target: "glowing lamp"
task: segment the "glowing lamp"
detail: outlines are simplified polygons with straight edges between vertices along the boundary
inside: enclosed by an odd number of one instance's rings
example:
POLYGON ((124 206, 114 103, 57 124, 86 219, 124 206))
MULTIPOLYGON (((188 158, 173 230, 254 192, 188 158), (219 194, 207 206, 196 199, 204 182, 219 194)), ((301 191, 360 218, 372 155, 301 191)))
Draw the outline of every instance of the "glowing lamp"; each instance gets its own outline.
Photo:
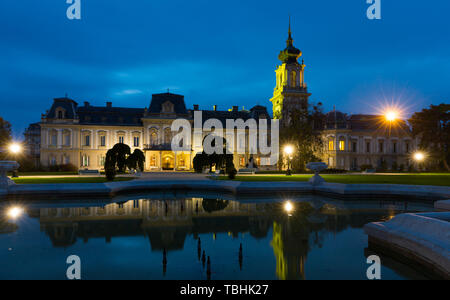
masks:
POLYGON ((425 156, 422 152, 417 152, 414 154, 414 158, 416 161, 420 161, 419 162, 424 160, 425 156))
POLYGON ((11 153, 16 154, 20 153, 22 149, 21 145, 17 143, 10 144, 8 148, 11 153))
POLYGON ((284 205, 284 209, 289 215, 293 210, 294 208, 292 203, 289 201, 287 201, 284 205))

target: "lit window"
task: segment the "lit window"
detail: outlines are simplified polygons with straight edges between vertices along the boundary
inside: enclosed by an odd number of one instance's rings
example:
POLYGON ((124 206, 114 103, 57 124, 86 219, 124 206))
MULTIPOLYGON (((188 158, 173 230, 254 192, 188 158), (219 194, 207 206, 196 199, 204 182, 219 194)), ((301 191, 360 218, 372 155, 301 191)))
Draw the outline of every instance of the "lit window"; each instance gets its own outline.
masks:
POLYGON ((150 162, 150 166, 152 167, 156 167, 156 156, 155 154, 151 156, 150 162))
POLYGON ((345 149, 345 141, 341 140, 340 142, 339 140, 339 149, 340 151, 344 151, 345 149))
POLYGON ((332 140, 330 140, 328 146, 328 150, 332 151, 333 149, 334 151, 334 141, 332 140))
POLYGON ((104 147, 105 145, 106 147, 106 136, 102 135, 104 136, 100 136, 100 145, 104 147))
POLYGON ((88 167, 89 165, 89 156, 87 155, 83 155, 82 158, 82 166, 84 167, 88 167))
POLYGON ((100 158, 100 166, 104 166, 105 165, 106 157, 102 155, 100 158))

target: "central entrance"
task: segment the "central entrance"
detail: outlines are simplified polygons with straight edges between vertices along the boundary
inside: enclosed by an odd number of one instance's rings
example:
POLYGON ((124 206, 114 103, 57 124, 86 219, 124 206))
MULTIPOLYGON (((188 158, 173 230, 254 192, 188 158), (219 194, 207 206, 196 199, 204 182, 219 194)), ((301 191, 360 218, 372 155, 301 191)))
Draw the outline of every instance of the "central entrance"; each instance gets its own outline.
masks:
POLYGON ((173 170, 174 168, 174 158, 172 154, 166 154, 162 156, 162 169, 165 170, 173 170))

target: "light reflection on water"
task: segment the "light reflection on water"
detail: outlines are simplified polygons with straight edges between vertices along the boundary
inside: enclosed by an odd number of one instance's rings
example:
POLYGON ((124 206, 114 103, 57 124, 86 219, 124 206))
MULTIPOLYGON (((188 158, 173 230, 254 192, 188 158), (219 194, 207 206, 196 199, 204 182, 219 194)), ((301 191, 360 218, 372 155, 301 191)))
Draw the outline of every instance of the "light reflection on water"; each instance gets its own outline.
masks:
MULTIPOLYGON (((431 205, 386 201, 340 201, 312 196, 295 199, 252 200, 236 201, 212 198, 198 198, 172 199, 166 196, 157 200, 150 196, 139 199, 112 203, 89 202, 83 203, 77 202, 61 204, 49 203, 21 203, 15 205, 24 209, 25 214, 12 219, 7 216, 12 204, 2 206, 3 218, 0 222, 0 279, 64 279, 67 266, 65 262, 67 256, 77 254, 82 260, 82 279, 208 279, 207 256, 211 262, 211 279, 365 279, 367 247, 367 239, 361 227, 370 222, 389 220, 397 213, 413 211, 426 211, 431 209, 431 205)), ((387 260, 382 269, 383 279, 421 278, 420 274, 401 264, 387 260)))

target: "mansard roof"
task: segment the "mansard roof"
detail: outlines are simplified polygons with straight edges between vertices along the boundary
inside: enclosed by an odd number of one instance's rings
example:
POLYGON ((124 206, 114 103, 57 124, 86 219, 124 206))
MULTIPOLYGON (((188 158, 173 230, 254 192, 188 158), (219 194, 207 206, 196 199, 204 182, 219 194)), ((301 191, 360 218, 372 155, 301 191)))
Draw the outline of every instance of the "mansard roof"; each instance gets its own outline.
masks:
POLYGON ((325 122, 326 126, 325 129, 346 129, 358 132, 376 132, 383 135, 393 135, 397 136, 410 134, 411 130, 405 121, 400 119, 395 121, 391 124, 385 120, 385 116, 381 115, 357 114, 349 116, 339 111, 331 111, 325 115, 325 122))
MULTIPOLYGON (((240 111, 236 110, 227 111, 207 110, 200 110, 202 113, 202 123, 209 119, 218 119, 222 124, 225 129, 227 119, 231 119, 235 120, 238 119, 242 119, 245 121, 252 118, 256 120, 263 118, 270 119, 270 116, 268 112, 266 107, 257 105, 249 110, 251 111, 245 110, 240 111)), ((270 121, 267 126, 270 127, 270 121)), ((192 111, 192 118, 194 111, 192 111)))
POLYGON ((188 114, 188 112, 186 108, 184 100, 184 96, 170 93, 163 93, 159 94, 153 94, 148 112, 148 113, 153 114, 159 114, 162 112, 162 108, 164 103, 169 102, 173 104, 174 109, 174 113, 179 114, 188 114))
POLYGON ((109 106, 103 107, 99 107, 88 105, 86 105, 78 108, 77 112, 79 120, 79 124, 92 125, 104 125, 127 126, 142 126, 142 122, 141 119, 144 115, 145 109, 137 108, 133 108, 113 107, 109 106))
POLYGON ((53 104, 46 117, 49 119, 55 119, 57 118, 56 114, 56 110, 59 106, 60 107, 65 110, 65 117, 68 119, 76 119, 77 102, 69 98, 65 97, 62 98, 54 98, 54 100, 53 104))

